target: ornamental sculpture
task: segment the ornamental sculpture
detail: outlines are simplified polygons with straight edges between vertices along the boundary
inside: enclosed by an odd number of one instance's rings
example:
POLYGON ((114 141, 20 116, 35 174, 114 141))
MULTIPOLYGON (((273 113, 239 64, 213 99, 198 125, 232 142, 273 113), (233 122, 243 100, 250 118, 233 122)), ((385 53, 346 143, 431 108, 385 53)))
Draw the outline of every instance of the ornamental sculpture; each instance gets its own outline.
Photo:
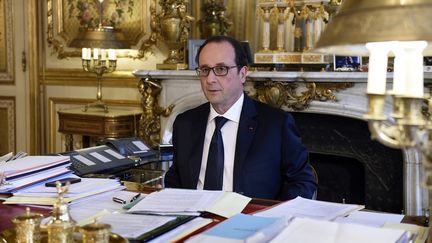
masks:
POLYGON ((285 106, 290 109, 298 111, 307 109, 312 101, 338 101, 334 93, 337 91, 346 89, 354 86, 354 83, 330 83, 300 82, 292 83, 267 81, 269 82, 258 82, 254 85, 256 92, 254 98, 260 101, 279 108, 285 106))
POLYGON ((160 143, 161 138, 160 133, 161 129, 160 116, 166 117, 170 115, 174 106, 173 104, 166 108, 161 107, 158 102, 160 93, 162 89, 160 81, 152 80, 148 78, 140 80, 138 85, 139 91, 142 96, 141 101, 143 112, 139 124, 139 136, 149 145, 153 148, 157 148, 160 143))

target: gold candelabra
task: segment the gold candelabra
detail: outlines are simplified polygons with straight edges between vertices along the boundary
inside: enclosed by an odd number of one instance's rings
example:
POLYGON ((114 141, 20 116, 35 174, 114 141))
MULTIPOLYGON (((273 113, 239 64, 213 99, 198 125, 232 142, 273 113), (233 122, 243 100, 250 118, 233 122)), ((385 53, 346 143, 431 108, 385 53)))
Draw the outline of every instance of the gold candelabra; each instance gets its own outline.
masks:
POLYGON ((73 47, 82 48, 82 64, 83 70, 96 74, 97 84, 97 92, 96 101, 85 106, 83 111, 87 111, 90 107, 101 108, 106 112, 108 112, 108 107, 102 100, 102 78, 105 73, 110 73, 116 70, 117 62, 115 49, 126 49, 130 48, 130 45, 119 28, 115 28, 114 26, 104 26, 104 9, 109 3, 104 4, 104 0, 99 0, 95 2, 98 10, 98 27, 93 28, 88 26, 86 27, 80 27, 79 32, 75 39, 74 38, 68 46, 73 47))
POLYGON ((115 49, 104 49, 94 48, 93 50, 90 48, 82 48, 82 64, 83 70, 96 74, 97 84, 97 92, 96 101, 92 103, 85 105, 84 111, 87 111, 89 107, 102 108, 106 112, 108 112, 108 107, 102 100, 102 78, 105 73, 110 73, 115 71, 117 63, 115 49))
MULTIPOLYGON (((429 94, 424 93, 424 84, 423 55, 432 55, 432 26, 425 24, 430 18, 432 4, 431 0, 412 0, 400 1, 384 0, 380 1, 370 0, 359 1, 351 0, 343 0, 338 12, 331 20, 316 45, 316 51, 348 56, 369 56, 367 89, 368 103, 368 112, 365 116, 368 122, 372 137, 385 145, 395 148, 413 148, 421 153, 423 185, 429 190, 429 205, 427 211, 432 209, 432 122, 427 114, 432 114, 432 101, 429 94), (390 90, 387 86, 387 68, 389 56, 394 56, 393 84, 390 90), (390 114, 385 110, 386 101, 393 101, 386 104, 392 104, 392 110, 390 114)), ((432 239, 431 233, 428 239, 432 239)))

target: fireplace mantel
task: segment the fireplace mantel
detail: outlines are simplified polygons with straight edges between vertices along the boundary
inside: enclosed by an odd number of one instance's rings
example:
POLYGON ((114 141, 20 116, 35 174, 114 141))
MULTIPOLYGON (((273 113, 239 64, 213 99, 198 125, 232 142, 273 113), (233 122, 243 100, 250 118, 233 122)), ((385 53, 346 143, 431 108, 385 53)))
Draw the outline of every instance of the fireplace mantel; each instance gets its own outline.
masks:
MULTIPOLYGON (((363 116, 367 111, 367 98, 366 94, 367 72, 296 72, 274 71, 249 71, 245 89, 248 95, 280 107, 285 110, 336 115, 364 120, 363 116)), ((140 122, 140 136, 147 140, 152 140, 151 144, 155 145, 160 142, 169 144, 172 134, 172 125, 177 114, 207 101, 201 91, 200 83, 194 70, 137 70, 132 73, 139 79, 139 88, 142 95, 143 93, 142 104, 144 112, 140 122), (150 97, 145 91, 148 84, 153 87, 150 97), (158 129, 154 130, 154 123, 158 129)), ((407 215, 423 215, 427 205, 427 191, 421 187, 421 155, 414 149, 402 150, 404 159, 404 210, 407 215)), ((390 98, 386 103, 385 113, 390 114, 392 106, 390 98)), ((393 74, 389 72, 387 83, 390 89, 393 74)), ((426 84, 431 82, 432 75, 425 73, 426 84)))

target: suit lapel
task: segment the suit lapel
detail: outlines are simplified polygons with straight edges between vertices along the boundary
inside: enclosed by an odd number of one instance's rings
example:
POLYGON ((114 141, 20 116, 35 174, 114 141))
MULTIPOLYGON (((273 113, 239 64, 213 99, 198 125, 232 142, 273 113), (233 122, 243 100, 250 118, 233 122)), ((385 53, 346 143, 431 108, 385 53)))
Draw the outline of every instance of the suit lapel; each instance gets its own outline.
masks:
POLYGON ((234 166, 234 173, 233 177, 234 181, 233 183, 234 191, 239 188, 237 184, 241 175, 242 168, 245 162, 246 156, 252 143, 258 123, 255 119, 257 113, 254 102, 252 99, 245 94, 243 106, 240 118, 237 137, 235 157, 234 166))
POLYGON ((196 119, 191 123, 191 130, 190 128, 191 133, 189 138, 183 138, 191 141, 188 143, 194 147, 190 147, 190 154, 188 164, 189 162, 190 174, 191 172, 189 179, 191 184, 193 188, 196 188, 198 180, 201 167, 202 156, 204 141, 205 134, 209 111, 210 108, 208 104, 205 109, 197 113, 196 119))

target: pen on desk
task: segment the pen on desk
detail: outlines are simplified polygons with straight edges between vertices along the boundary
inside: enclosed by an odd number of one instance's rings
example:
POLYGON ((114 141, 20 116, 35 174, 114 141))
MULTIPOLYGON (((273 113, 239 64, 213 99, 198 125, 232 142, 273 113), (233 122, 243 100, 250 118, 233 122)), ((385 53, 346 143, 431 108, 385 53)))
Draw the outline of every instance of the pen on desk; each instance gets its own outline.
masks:
POLYGON ((163 176, 158 176, 158 177, 145 181, 140 184, 147 184, 158 180, 163 178, 163 176))

